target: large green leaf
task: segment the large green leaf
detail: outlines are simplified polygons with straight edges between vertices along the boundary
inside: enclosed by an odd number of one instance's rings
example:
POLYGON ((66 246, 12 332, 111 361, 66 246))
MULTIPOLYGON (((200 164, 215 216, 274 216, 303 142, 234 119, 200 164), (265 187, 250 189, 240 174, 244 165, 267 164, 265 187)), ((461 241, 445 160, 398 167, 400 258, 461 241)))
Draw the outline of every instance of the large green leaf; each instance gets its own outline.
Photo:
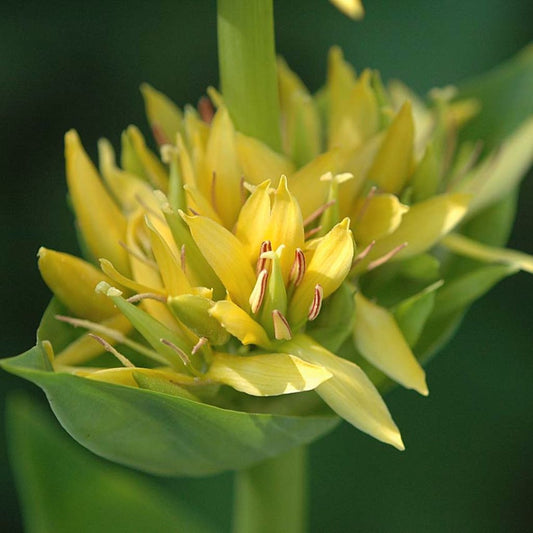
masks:
POLYGON ((24 396, 13 396, 8 399, 7 416, 10 457, 22 506, 26 532, 39 533, 75 531, 79 533, 94 533, 100 531, 158 533, 173 531, 215 532, 215 528, 209 525, 174 495, 169 493, 146 476, 121 468, 97 457, 79 446, 63 432, 44 409, 24 396))
MULTIPOLYGON (((245 468, 259 461, 275 456, 296 446, 309 443, 332 429, 340 419, 333 416, 291 416, 272 414, 257 414, 226 409, 155 391, 111 384, 63 373, 52 372, 43 348, 39 344, 25 353, 0 362, 4 369, 31 381, 44 390, 53 410, 63 427, 79 442, 93 452, 113 461, 150 473, 166 476, 200 476, 228 470, 245 468)), ((38 335, 38 340, 51 339, 58 351, 72 340, 72 329, 53 319, 54 314, 62 307, 54 300, 45 313, 38 335)))

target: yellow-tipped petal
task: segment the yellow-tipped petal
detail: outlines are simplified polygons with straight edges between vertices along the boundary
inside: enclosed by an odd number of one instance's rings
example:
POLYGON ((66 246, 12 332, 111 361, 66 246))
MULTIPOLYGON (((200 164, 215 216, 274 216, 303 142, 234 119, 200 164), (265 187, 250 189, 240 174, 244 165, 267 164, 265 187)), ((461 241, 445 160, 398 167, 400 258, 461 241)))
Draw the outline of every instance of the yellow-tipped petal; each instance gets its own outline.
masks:
POLYGON ((149 84, 143 83, 141 86, 141 92, 144 98, 146 114, 157 142, 161 145, 174 142, 176 135, 182 126, 183 116, 179 108, 167 97, 162 93, 153 88, 149 84))
POLYGON ((281 348, 284 352, 293 354, 308 362, 322 366, 332 373, 333 377, 321 384, 316 391, 322 398, 337 414, 356 427, 381 441, 392 445, 400 450, 404 448, 400 433, 391 416, 383 400, 373 384, 361 369, 351 361, 338 357, 321 346, 308 336, 299 335, 293 339, 283 344, 281 348))
POLYGON ((407 388, 413 389, 425 396, 428 392, 424 371, 416 359, 404 338, 392 314, 387 310, 371 302, 359 292, 355 294, 355 309, 354 340, 357 348, 366 359, 390 377, 407 388))
POLYGON ((126 221, 123 215, 106 190, 101 181, 96 169, 84 150, 76 131, 70 130, 65 136, 65 151, 67 180, 70 195, 79 226, 89 250, 96 257, 104 256, 110 259, 120 271, 126 274, 129 272, 129 261, 126 251, 120 247, 119 242, 124 240, 126 232, 126 221))
POLYGON ((271 242, 273 249, 277 249, 281 245, 285 245, 286 248, 280 259, 284 280, 287 281, 294 257, 294 249, 304 247, 304 232, 302 216, 298 202, 294 196, 288 191, 286 176, 282 176, 278 187, 274 195, 270 218, 265 237, 265 239, 271 242))
POLYGON ((110 261, 100 258, 99 260, 102 271, 112 280, 117 284, 138 293, 154 293, 166 296, 166 291, 160 287, 151 287, 137 282, 119 273, 110 261))
POLYGON ((264 329, 243 310, 239 306, 228 300, 223 300, 215 303, 213 307, 209 310, 209 314, 218 320, 221 325, 232 335, 238 338, 243 345, 253 344, 268 348, 270 342, 264 329))
POLYGON ((205 171, 208 179, 213 181, 211 187, 214 207, 226 227, 231 228, 235 222, 241 205, 241 184, 242 170, 237 155, 235 136, 235 131, 226 107, 220 107, 216 113, 212 123, 206 150, 206 164, 205 171))
POLYGON ((111 281, 108 277, 86 261, 65 253, 58 252, 41 247, 38 253, 39 260, 38 264, 43 280, 56 296, 77 316, 95 321, 99 321, 116 314, 117 312, 112 303, 105 296, 95 293, 95 287, 101 281, 111 281))
POLYGON ((274 396, 312 390, 331 377, 331 373, 323 367, 309 363, 291 355, 279 353, 273 353, 250 356, 241 356, 224 353, 216 353, 207 374, 206 378, 228 385, 244 393, 255 396, 274 396))
POLYGON ((359 144, 365 141, 376 133, 380 126, 380 111, 377 99, 371 86, 371 79, 372 75, 371 71, 367 69, 360 76, 351 92, 349 106, 349 115, 354 125, 354 131, 357 136, 355 144, 359 144))
POLYGON ((316 248, 310 261, 302 282, 296 289, 289 307, 289 321, 297 327, 305 321, 310 307, 313 301, 316 286, 321 285, 323 293, 323 299, 327 297, 340 286, 350 269, 353 258, 354 248, 352 233, 349 228, 349 219, 346 218, 321 239, 316 248))
POLYGON ((423 252, 434 246, 440 239, 454 228, 459 223, 466 213, 470 199, 470 195, 458 193, 450 193, 437 196, 411 206, 409 211, 403 216, 400 226, 394 232, 377 242, 365 259, 356 265, 354 269, 355 273, 363 272, 370 262, 383 256, 400 245, 407 242, 407 246, 394 256, 391 261, 408 258, 423 252))
POLYGON ((408 211, 408 207, 401 203, 397 196, 389 194, 378 194, 368 199, 362 198, 357 202, 352 220, 354 220, 354 236, 358 246, 363 247, 374 240, 378 240, 395 231, 399 226, 404 215, 408 211))
POLYGON ((441 243, 455 253, 476 259, 484 262, 505 264, 514 267, 518 268, 526 272, 533 274, 533 256, 524 253, 519 251, 489 246, 480 243, 462 235, 454 233, 446 236, 441 243))
POLYGON ((160 189, 166 192, 168 188, 168 174, 165 168, 156 155, 151 152, 146 145, 145 140, 138 128, 132 125, 128 127, 127 134, 138 158, 143 167, 145 174, 149 181, 155 188, 160 189))
POLYGON ((361 0, 330 0, 330 2, 346 15, 355 20, 363 18, 364 14, 364 10, 361 0))
POLYGON ((241 209, 237 222, 235 234, 247 250, 250 262, 253 266, 257 261, 259 253, 260 245, 265 239, 266 234, 270 219, 271 203, 269 191, 270 181, 265 181, 257 187, 247 200, 241 209))
POLYGON ((250 183, 257 185, 268 179, 272 180, 275 187, 277 185, 279 178, 282 174, 291 174, 294 170, 294 165, 288 158, 274 151, 265 144, 256 139, 237 132, 236 137, 236 148, 239 161, 245 180, 250 183))
POLYGON ((223 284, 233 300, 244 309, 249 309, 248 300, 255 284, 255 275, 247 255, 246 249, 236 237, 222 226, 214 221, 202 216, 189 216, 183 215, 191 231, 193 238, 207 261, 223 284))
POLYGON ((379 188, 386 192, 397 193, 402 190, 412 170, 413 160, 414 134, 414 126, 410 101, 406 102, 402 107, 389 128, 380 149, 368 174, 367 178, 377 184, 379 188))
POLYGON ((222 221, 207 198, 203 195, 199 189, 190 185, 185 185, 184 187, 187 197, 187 202, 189 206, 194 212, 207 217, 222 225, 222 221))

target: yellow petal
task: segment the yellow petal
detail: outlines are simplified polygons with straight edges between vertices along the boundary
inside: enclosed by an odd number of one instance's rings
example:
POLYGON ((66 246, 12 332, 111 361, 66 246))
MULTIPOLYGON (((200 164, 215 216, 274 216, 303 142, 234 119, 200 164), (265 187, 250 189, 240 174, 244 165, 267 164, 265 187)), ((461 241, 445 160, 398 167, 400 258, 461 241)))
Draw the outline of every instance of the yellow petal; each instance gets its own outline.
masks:
POLYGON ((163 288, 159 287, 156 288, 141 284, 119 273, 115 268, 111 262, 102 258, 99 260, 102 271, 112 280, 117 284, 138 293, 153 293, 160 294, 165 297, 167 293, 163 288))
POLYGON ((396 231, 377 242, 365 259, 355 266, 354 273, 359 273, 365 270, 368 263, 384 255, 406 242, 409 244, 393 257, 391 261, 408 258, 430 249, 446 234, 454 228, 466 214, 470 198, 468 194, 452 193, 440 195, 414 205, 410 209, 403 217, 400 225, 396 231))
POLYGON ((254 138, 237 132, 236 137, 236 148, 239 161, 245 180, 250 183, 257 185, 268 179, 270 179, 276 187, 281 175, 291 174, 294 170, 294 165, 288 158, 274 151, 265 144, 254 138))
POLYGON ((508 249, 489 246, 473 240, 456 233, 445 236, 441 243, 456 254, 462 255, 485 262, 506 264, 520 269, 526 272, 533 274, 533 256, 526 254, 522 252, 508 249))
POLYGON ((147 147, 144 138, 138 128, 134 126, 129 126, 127 130, 128 136, 143 167, 145 174, 150 182, 155 188, 160 189, 166 192, 168 188, 168 174, 165 168, 156 155, 151 152, 147 147))
POLYGON ((378 194, 368 199, 362 198, 357 202, 353 218, 354 222, 354 235, 358 246, 363 247, 371 242, 382 238, 396 230, 399 226, 404 215, 408 211, 408 207, 402 204, 399 200, 397 196, 389 194, 378 194))
POLYGON ((204 257, 220 279, 233 300, 244 309, 249 309, 248 300, 255 284, 255 274, 249 261, 246 249, 236 237, 222 226, 214 221, 202 216, 183 216, 189 227, 193 237, 204 257))
POLYGON ((238 338, 243 345, 254 344, 264 347, 268 347, 270 342, 264 329, 242 309, 231 301, 226 300, 222 300, 215 303, 213 307, 209 310, 209 314, 217 319, 222 326, 232 335, 238 338))
POLYGON ((206 150, 206 166, 205 171, 208 179, 212 179, 213 199, 214 207, 226 227, 231 228, 235 222, 241 205, 241 182, 242 172, 237 155, 234 128, 226 108, 221 106, 216 113, 212 123, 206 150))
POLYGON ((294 258, 294 252, 296 248, 303 248, 304 244, 304 232, 302 216, 298 202, 294 196, 288 191, 286 178, 283 176, 273 197, 273 203, 270 218, 265 237, 266 240, 270 240, 273 249, 277 249, 281 245, 285 245, 285 250, 281 257, 281 266, 284 280, 287 281, 294 258))
POLYGON ((153 132, 158 144, 174 143, 176 135, 182 126, 183 118, 181 111, 169 98, 146 83, 141 84, 141 90, 144 100, 146 113, 153 132))
POLYGON ((207 198, 203 195, 199 189, 193 186, 186 184, 184 187, 187 197, 187 203, 194 212, 207 217, 222 225, 222 221, 207 198))
POLYGON ((103 185, 95 168, 83 148, 78 135, 74 130, 70 130, 65 136, 65 151, 67 180, 70 195, 79 226, 89 250, 96 257, 105 257, 111 260, 123 274, 129 273, 129 260, 126 252, 118 243, 124 240, 126 232, 126 221, 123 215, 111 198, 103 185))
POLYGON ((315 389, 319 385, 331 377, 331 373, 323 367, 306 362, 294 356, 281 353, 272 353, 250 356, 241 356, 224 353, 216 353, 206 376, 206 378, 228 385, 244 393, 255 396, 273 396, 293 393, 315 389))
POLYGON ((90 264, 83 260, 71 255, 54 251, 41 247, 38 253, 39 260, 38 264, 43 280, 56 296, 77 316, 96 321, 100 321, 117 313, 112 303, 105 296, 95 293, 95 287, 101 281, 110 281, 108 277, 90 264))
POLYGON ((323 288, 323 297, 326 298, 341 285, 350 269, 353 258, 354 249, 352 233, 349 228, 349 219, 345 219, 337 225, 320 240, 309 263, 302 282, 296 289, 289 307, 289 320, 296 330, 305 320, 315 293, 315 288, 318 283, 323 288))
POLYGON ((325 349, 308 336, 299 335, 293 339, 283 344, 281 348, 284 352, 293 354, 308 362, 322 366, 332 373, 333 377, 321 384, 316 391, 322 398, 337 414, 356 427, 381 441, 392 445, 401 450, 405 449, 400 434, 384 402, 375 387, 362 370, 352 362, 339 357, 325 349))
POLYGON ((390 377, 407 388, 414 389, 424 396, 428 394, 424 371, 416 359, 404 338, 392 314, 385 309, 371 302, 359 292, 355 294, 355 311, 354 340, 357 348, 367 360, 390 377))
POLYGON ((406 102, 401 109, 390 126, 374 162, 368 174, 368 179, 377 184, 379 188, 386 192, 397 193, 401 191, 411 173, 413 161, 414 131, 414 126, 410 101, 406 102))
POLYGON ((271 202, 269 193, 270 181, 265 181, 257 187, 247 200, 240 211, 235 233, 237 238, 239 239, 246 249, 249 257, 250 263, 254 266, 259 256, 260 246, 264 240, 270 220, 271 202))
POLYGON ((371 86, 371 72, 368 68, 361 75, 357 81, 351 92, 348 109, 350 118, 353 123, 353 131, 356 137, 354 144, 358 145, 365 141, 376 133, 380 126, 380 112, 377 99, 371 86))
POLYGON ((364 10, 361 0, 330 0, 330 2, 346 15, 354 19, 361 19, 364 15, 364 10))

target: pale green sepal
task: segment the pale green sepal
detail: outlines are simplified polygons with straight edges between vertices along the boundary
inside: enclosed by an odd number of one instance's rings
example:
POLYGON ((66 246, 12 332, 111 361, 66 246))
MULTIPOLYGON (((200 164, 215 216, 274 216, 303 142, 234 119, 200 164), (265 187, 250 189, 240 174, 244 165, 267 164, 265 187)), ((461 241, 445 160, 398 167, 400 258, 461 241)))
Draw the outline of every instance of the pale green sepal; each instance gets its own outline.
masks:
POLYGON ((331 373, 325 368, 302 360, 294 356, 282 353, 272 353, 249 356, 241 356, 224 353, 216 353, 205 378, 228 385, 244 393, 255 396, 274 396, 312 390, 331 377, 331 373))
POLYGON ((438 161, 435 153, 435 149, 431 141, 426 147, 424 155, 418 164, 414 172, 410 182, 412 193, 412 200, 415 203, 425 200, 437 193, 440 181, 440 173, 438 161))

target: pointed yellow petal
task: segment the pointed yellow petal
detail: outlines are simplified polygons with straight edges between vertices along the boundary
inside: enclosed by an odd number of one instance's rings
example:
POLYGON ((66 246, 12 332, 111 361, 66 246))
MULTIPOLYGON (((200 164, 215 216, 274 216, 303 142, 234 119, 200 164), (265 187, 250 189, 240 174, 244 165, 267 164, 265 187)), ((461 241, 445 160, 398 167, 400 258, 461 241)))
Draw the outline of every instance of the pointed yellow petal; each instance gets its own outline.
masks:
POLYGON ((526 272, 533 274, 533 256, 518 251, 502 248, 488 246, 456 233, 447 235, 441 243, 455 253, 476 259, 484 262, 504 264, 518 268, 526 272))
POLYGON ((187 197, 187 202, 189 206, 194 212, 211 219, 222 225, 222 221, 207 198, 202 194, 198 188, 186 184, 184 187, 187 197))
POLYGON ((242 170, 237 155, 235 136, 235 131, 226 107, 220 107, 216 113, 212 123, 206 150, 206 166, 205 170, 208 179, 212 179, 212 194, 214 206, 226 227, 231 228, 235 222, 241 205, 241 191, 240 193, 242 170))
POLYGON ((352 233, 349 228, 349 219, 344 219, 341 223, 337 224, 318 244, 310 261, 302 282, 296 289, 289 307, 289 320, 296 330, 305 321, 314 297, 316 285, 321 285, 323 292, 323 299, 327 297, 340 286, 350 269, 353 258, 354 249, 352 233))
POLYGON ((406 102, 403 106, 390 126, 382 145, 368 174, 368 179, 377 184, 379 188, 386 192, 397 193, 402 190, 412 170, 414 138, 414 126, 410 101, 406 102))
POLYGON ((330 0, 330 2, 346 15, 354 19, 361 19, 364 15, 364 9, 361 0, 330 0))
POLYGON ((232 300, 244 309, 249 309, 248 300, 255 284, 255 274, 250 264, 246 250, 242 243, 230 232, 214 221, 202 216, 183 216, 190 228, 193 238, 207 261, 225 286, 232 300))
POLYGON ((146 114, 157 142, 161 145, 174 142, 176 137, 177 132, 181 129, 183 118, 181 111, 169 98, 146 83, 141 84, 141 91, 144 99, 146 114))
POLYGON ((127 134, 132 144, 136 154, 143 167, 145 174, 149 181, 155 188, 160 189, 166 192, 168 188, 168 174, 165 168, 158 158, 147 147, 144 138, 139 130, 136 126, 129 126, 127 130, 127 134))
POLYGON ((206 378, 228 385, 244 393, 255 396, 273 396, 293 393, 315 389, 319 385, 331 377, 331 373, 323 367, 306 362, 294 356, 280 353, 272 353, 250 356, 241 356, 224 353, 216 353, 207 374, 206 378))
POLYGON ((294 165, 288 158, 274 151, 265 144, 252 137, 237 133, 236 136, 236 148, 239 161, 245 181, 257 185, 268 179, 272 180, 274 186, 277 186, 279 179, 282 174, 291 174, 294 170, 294 165))
POLYGON ((299 335, 293 339, 283 344, 280 349, 287 353, 295 355, 308 362, 322 366, 332 373, 333 377, 321 384, 316 390, 322 398, 337 414, 356 427, 381 441, 393 445, 401 451, 404 447, 400 433, 380 395, 372 383, 361 369, 353 363, 337 356, 322 347, 309 337, 303 335, 299 335))
POLYGON ((357 145, 365 141, 376 133, 380 126, 380 112, 377 99, 371 86, 371 72, 368 68, 361 75, 357 81, 350 95, 349 108, 349 114, 354 126, 354 130, 358 136, 357 145))
POLYGON ((264 240, 270 220, 271 202, 269 193, 270 181, 265 181, 257 187, 247 200, 241 209, 237 222, 235 234, 247 250, 250 262, 254 266, 258 259, 261 244, 264 240))
POLYGON ((115 268, 111 262, 102 258, 99 260, 102 271, 112 280, 117 284, 134 292, 141 293, 150 293, 161 294, 162 296, 166 296, 166 291, 160 287, 151 287, 137 282, 119 273, 115 268))
POLYGON ((70 195, 79 226, 89 250, 96 257, 106 257, 115 263, 118 269, 126 275, 129 271, 129 262, 127 254, 118 243, 125 238, 126 228, 126 221, 122 213, 110 197, 102 183, 95 168, 83 148, 78 135, 74 130, 70 130, 65 136, 65 151, 67 180, 70 195))
POLYGON ((39 260, 38 264, 43 280, 56 296, 77 316, 96 321, 100 321, 117 313, 111 302, 104 296, 95 293, 95 287, 101 281, 110 281, 108 277, 90 264, 83 260, 71 255, 54 251, 41 247, 38 253, 39 260))
POLYGON ((273 249, 277 249, 281 245, 285 245, 285 250, 281 257, 281 266, 284 280, 287 281, 294 258, 294 252, 296 248, 303 248, 304 244, 304 232, 302 216, 298 202, 294 196, 288 190, 286 177, 283 176, 274 195, 272 208, 270 218, 265 237, 266 240, 270 240, 273 249))
POLYGON ((374 240, 378 240, 395 231, 399 226, 404 215, 408 211, 408 207, 402 204, 399 200, 397 196, 389 194, 378 194, 368 199, 362 198, 357 202, 352 220, 354 220, 354 234, 356 242, 362 248, 374 240))
POLYGON ((403 259, 414 256, 431 248, 446 234, 450 231, 459 223, 466 213, 470 199, 469 195, 457 193, 439 195, 414 205, 410 209, 403 217, 400 225, 396 231, 377 242, 365 259, 354 267, 354 272, 359 273, 365 270, 368 263, 383 256, 395 248, 407 242, 407 246, 394 256, 391 261, 403 259))
POLYGON ((222 326, 232 335, 238 338, 243 345, 255 344, 266 348, 271 344, 264 329, 242 309, 231 301, 225 300, 215 302, 215 305, 209 310, 209 314, 217 319, 222 326))
POLYGON ((411 351, 391 313, 385 309, 371 302, 359 292, 355 294, 355 311, 354 340, 357 348, 366 359, 390 377, 407 388, 414 389, 424 396, 428 394, 424 371, 411 351))

